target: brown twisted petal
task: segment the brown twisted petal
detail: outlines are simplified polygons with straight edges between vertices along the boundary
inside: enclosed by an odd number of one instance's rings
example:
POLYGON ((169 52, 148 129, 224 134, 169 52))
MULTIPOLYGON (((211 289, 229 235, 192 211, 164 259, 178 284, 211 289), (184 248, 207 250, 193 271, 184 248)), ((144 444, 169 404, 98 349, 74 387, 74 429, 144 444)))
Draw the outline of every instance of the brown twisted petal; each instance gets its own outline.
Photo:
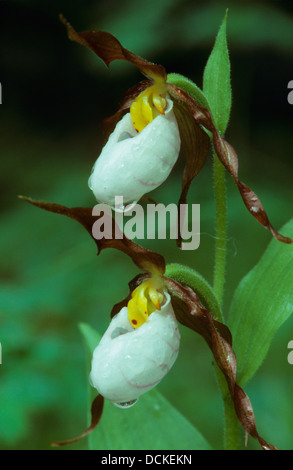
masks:
MULTIPOLYGON (((190 112, 187 103, 177 100, 174 103, 174 112, 178 124, 180 135, 182 152, 185 159, 185 165, 182 178, 182 186, 181 193, 178 204, 179 210, 182 204, 186 204, 188 191, 193 180, 200 172, 204 165, 210 148, 210 140, 207 134, 195 120, 190 112)), ((181 240, 180 234, 177 240, 178 246, 181 246, 182 238, 181 240)), ((181 232, 179 229, 178 234, 181 232)))
POLYGON ((68 440, 62 441, 55 441, 50 444, 53 446, 62 446, 76 442, 89 434, 98 424, 102 416, 103 410, 104 401, 104 397, 100 394, 96 396, 96 397, 93 401, 91 407, 91 423, 87 430, 77 437, 68 440))
POLYGON ((148 78, 162 83, 166 81, 167 76, 165 68, 163 66, 152 63, 136 55, 123 47, 119 41, 110 33, 102 31, 87 31, 77 32, 61 14, 60 19, 67 29, 68 37, 72 40, 77 42, 89 48, 104 61, 107 66, 114 60, 121 60, 129 62, 134 65, 148 78))
MULTIPOLYGON (((103 31, 89 31, 77 32, 61 14, 60 19, 66 27, 69 38, 89 48, 105 62, 107 66, 114 60, 121 60, 129 62, 137 67, 147 78, 161 83, 165 83, 171 96, 175 102, 175 107, 182 136, 182 147, 185 153, 186 164, 183 176, 182 189, 180 200, 182 204, 186 201, 188 190, 193 179, 199 172, 204 164, 207 152, 207 141, 202 132, 200 125, 212 133, 214 147, 218 158, 235 180, 242 198, 247 208, 256 220, 269 230, 276 239, 284 243, 293 243, 291 239, 278 233, 271 224, 265 211, 257 195, 245 184, 238 179, 238 159, 235 149, 221 137, 213 123, 210 112, 196 103, 186 92, 172 84, 166 84, 167 75, 164 67, 150 62, 136 55, 123 47, 119 41, 111 34, 103 31), (190 118, 184 115, 184 106, 192 116, 196 124, 192 126, 190 118), (197 150, 196 141, 199 146, 197 150)), ((108 129, 118 122, 125 110, 129 108, 132 101, 139 93, 139 86, 131 89, 119 111, 113 116, 104 122, 104 127, 108 129)), ((145 87, 150 85, 145 83, 145 87)))
POLYGON ((232 398, 237 416, 245 431, 247 433, 257 440, 263 450, 277 450, 276 447, 268 443, 259 435, 256 427, 255 418, 252 406, 248 396, 236 382, 237 363, 235 354, 232 348, 232 339, 231 334, 227 326, 215 320, 209 311, 202 307, 196 294, 188 287, 184 286, 177 282, 168 278, 164 278, 165 284, 171 295, 174 312, 178 321, 185 326, 200 334, 204 338, 211 350, 217 364, 225 376, 229 391, 232 398))
MULTIPOLYGON (((175 103, 175 109, 178 102, 186 105, 185 109, 191 114, 196 123, 211 132, 215 151, 220 161, 232 176, 238 188, 245 205, 252 216, 262 225, 269 230, 276 239, 283 243, 292 244, 293 242, 289 237, 286 237, 277 232, 271 224, 259 198, 248 186, 239 180, 238 175, 238 159, 236 151, 227 141, 222 138, 213 123, 210 111, 200 106, 186 93, 181 89, 168 83, 168 90, 175 103)), ((187 158, 192 160, 192 155, 187 158)), ((200 161, 199 167, 203 166, 200 161)), ((187 190, 184 195, 186 198, 187 190)))
MULTIPOLYGON (((93 208, 78 207, 70 208, 59 204, 34 200, 30 198, 22 196, 18 196, 22 199, 39 208, 58 214, 64 215, 77 221, 84 227, 96 243, 98 250, 98 255, 103 249, 110 248, 115 248, 127 254, 140 269, 155 274, 162 275, 165 271, 165 261, 163 256, 157 253, 142 247, 126 237, 120 230, 112 216, 110 221, 111 227, 111 233, 106 234, 108 238, 104 237, 98 240, 92 234, 93 225, 102 215, 98 216, 92 215, 93 208), (120 238, 115 238, 114 235, 119 233, 120 238)), ((109 217, 106 213, 102 217, 109 217)))

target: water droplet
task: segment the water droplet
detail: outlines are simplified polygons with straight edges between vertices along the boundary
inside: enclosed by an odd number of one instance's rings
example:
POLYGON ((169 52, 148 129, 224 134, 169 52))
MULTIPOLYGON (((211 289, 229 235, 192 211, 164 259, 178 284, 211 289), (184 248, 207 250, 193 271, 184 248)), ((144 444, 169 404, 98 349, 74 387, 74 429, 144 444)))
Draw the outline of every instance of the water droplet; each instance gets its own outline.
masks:
POLYGON ((124 205, 126 204, 116 204, 113 206, 111 206, 111 209, 116 212, 120 213, 124 213, 127 214, 130 210, 134 208, 134 207, 137 203, 137 201, 124 205))
POLYGON ((139 399, 133 399, 135 400, 131 400, 126 402, 122 402, 112 403, 119 408, 129 408, 133 406, 138 400, 139 399))
POLYGON ((111 209, 116 212, 123 213, 125 210, 125 205, 123 204, 117 204, 119 205, 115 204, 117 205, 111 206, 111 209))
POLYGON ((127 213, 127 212, 132 210, 135 206, 137 203, 137 201, 134 201, 134 202, 126 204, 126 206, 124 208, 124 212, 127 213))

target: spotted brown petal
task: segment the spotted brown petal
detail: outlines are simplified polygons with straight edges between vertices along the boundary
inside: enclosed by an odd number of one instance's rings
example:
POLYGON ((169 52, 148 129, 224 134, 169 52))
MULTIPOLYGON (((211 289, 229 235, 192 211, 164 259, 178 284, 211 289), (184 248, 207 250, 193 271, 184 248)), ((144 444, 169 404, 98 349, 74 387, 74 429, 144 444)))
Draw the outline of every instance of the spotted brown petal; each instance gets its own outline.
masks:
POLYGON ((220 161, 232 176, 238 188, 245 205, 252 216, 262 225, 269 230, 276 239, 283 243, 292 244, 293 240, 278 233, 271 224, 262 204, 257 195, 244 183, 239 180, 238 175, 238 157, 236 152, 232 145, 222 138, 213 123, 211 113, 206 109, 198 105, 188 94, 178 87, 174 85, 169 84, 168 89, 173 99, 177 102, 186 104, 189 111, 197 124, 202 126, 211 133, 212 138, 215 151, 220 161))
POLYGON ((209 311, 202 307, 196 294, 189 288, 169 278, 164 278, 166 286, 171 294, 174 311, 177 319, 180 323, 198 333, 204 338, 211 350, 218 366, 224 374, 234 405, 237 416, 245 431, 259 442, 262 449, 267 450, 276 450, 276 447, 268 443, 259 435, 256 427, 255 418, 252 406, 248 396, 236 382, 237 363, 235 353, 232 348, 232 336, 227 326, 215 320, 209 311))
POLYGON ((158 82, 165 82, 167 77, 166 71, 164 67, 160 65, 154 64, 136 55, 123 47, 119 41, 110 33, 102 31, 87 31, 77 32, 61 14, 60 19, 65 25, 67 29, 68 37, 72 40, 77 42, 89 48, 105 62, 108 67, 113 60, 121 60, 129 62, 134 65, 147 77, 158 82))
POLYGON ((68 440, 62 441, 55 441, 50 444, 53 446, 62 446, 76 442, 86 436, 95 429, 96 426, 98 425, 103 413, 104 398, 102 395, 98 394, 93 401, 91 407, 91 422, 89 427, 80 435, 74 438, 68 440))
POLYGON ((93 224, 101 217, 109 217, 108 215, 103 213, 100 216, 92 215, 94 209, 90 208, 78 207, 70 208, 59 204, 34 200, 30 198, 22 196, 18 196, 22 199, 39 208, 58 214, 64 215, 77 221, 86 229, 95 242, 98 248, 98 255, 104 248, 114 248, 126 253, 141 270, 160 275, 164 273, 165 269, 165 261, 162 255, 144 248, 127 238, 120 230, 112 216, 109 222, 111 229, 110 233, 105 233, 104 237, 98 240, 93 235, 93 224), (120 238, 117 237, 118 234, 120 238))

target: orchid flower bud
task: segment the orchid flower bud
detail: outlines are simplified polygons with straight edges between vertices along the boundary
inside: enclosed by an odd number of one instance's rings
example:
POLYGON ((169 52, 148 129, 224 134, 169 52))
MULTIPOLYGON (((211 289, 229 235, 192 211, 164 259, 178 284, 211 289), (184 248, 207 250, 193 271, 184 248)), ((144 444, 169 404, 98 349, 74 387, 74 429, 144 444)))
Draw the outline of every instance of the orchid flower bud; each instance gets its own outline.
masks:
POLYGON ((130 305, 123 307, 113 319, 93 354, 90 378, 91 385, 97 389, 99 393, 116 405, 122 407, 130 406, 136 402, 139 397, 157 385, 167 373, 175 362, 179 351, 180 335, 171 303, 170 295, 166 292, 157 294, 157 300, 149 287, 149 281, 146 281, 134 291, 130 305), (151 296, 159 306, 160 310, 155 308, 151 296), (140 316, 143 310, 145 317, 140 316))
POLYGON ((124 203, 136 202, 146 193, 155 189, 163 183, 169 175, 178 158, 180 147, 180 135, 176 119, 173 110, 173 102, 167 96, 163 96, 157 88, 159 86, 155 85, 141 93, 133 103, 130 110, 118 123, 109 138, 94 166, 89 181, 89 186, 92 190, 97 200, 114 207, 115 201, 115 196, 123 196, 124 203))

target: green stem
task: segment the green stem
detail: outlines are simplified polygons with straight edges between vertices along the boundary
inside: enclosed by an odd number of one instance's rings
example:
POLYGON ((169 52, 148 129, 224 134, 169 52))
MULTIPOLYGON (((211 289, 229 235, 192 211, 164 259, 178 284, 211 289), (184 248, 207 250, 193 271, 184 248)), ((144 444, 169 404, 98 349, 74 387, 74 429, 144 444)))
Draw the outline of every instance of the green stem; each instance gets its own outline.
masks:
MULTIPOLYGON (((222 315, 222 307, 224 295, 225 275, 226 267, 227 233, 227 211, 225 169, 214 151, 214 189, 216 209, 215 254, 213 289, 195 272, 190 269, 176 265, 169 266, 169 277, 174 276, 178 281, 178 274, 182 277, 182 281, 194 289, 198 294, 203 302, 212 313, 219 321, 224 322, 222 315), (213 292, 211 296, 211 289, 213 292)), ((222 372, 216 367, 216 373, 224 404, 225 416, 225 449, 239 449, 239 423, 235 411, 233 401, 229 394, 226 382, 222 372)), ((208 98, 194 83, 185 77, 177 74, 168 74, 168 83, 178 86, 187 92, 198 103, 211 111, 208 98)), ((224 60, 229 69, 229 61, 226 40, 224 42, 224 60)), ((218 129, 223 133, 227 123, 225 123, 224 128, 218 125, 218 129)), ((230 85, 228 85, 227 97, 231 91, 230 85)), ((213 135, 209 134, 211 139, 213 135)))
POLYGON ((214 291, 218 299, 219 304, 222 305, 223 302, 225 278, 226 262, 227 226, 227 215, 226 192, 225 169, 214 152, 214 189, 216 208, 216 230, 215 235, 216 239, 215 244, 215 254, 214 277, 213 288, 214 286, 214 291))
POLYGON ((225 418, 224 437, 224 446, 226 450, 240 450, 240 427, 238 418, 236 414, 234 406, 233 401, 230 395, 227 395, 224 399, 224 414, 225 418))
POLYGON ((216 364, 215 366, 215 370, 218 383, 222 396, 223 400, 224 410, 224 446, 225 450, 240 450, 240 433, 241 427, 237 416, 235 410, 234 404, 232 398, 228 389, 228 385, 222 372, 216 364))
MULTIPOLYGON (((223 303, 226 266, 227 232, 227 205, 226 192, 225 169, 214 151, 214 189, 216 209, 215 252, 214 277, 213 286, 214 292, 221 307, 223 303)), ((226 450, 235 450, 240 448, 240 431, 239 422, 235 410, 233 401, 228 391, 226 382, 221 371, 217 368, 216 373, 218 381, 222 394, 224 406, 224 446, 226 450)))

